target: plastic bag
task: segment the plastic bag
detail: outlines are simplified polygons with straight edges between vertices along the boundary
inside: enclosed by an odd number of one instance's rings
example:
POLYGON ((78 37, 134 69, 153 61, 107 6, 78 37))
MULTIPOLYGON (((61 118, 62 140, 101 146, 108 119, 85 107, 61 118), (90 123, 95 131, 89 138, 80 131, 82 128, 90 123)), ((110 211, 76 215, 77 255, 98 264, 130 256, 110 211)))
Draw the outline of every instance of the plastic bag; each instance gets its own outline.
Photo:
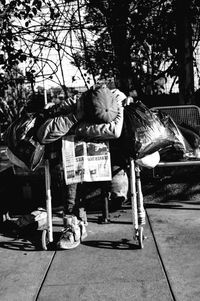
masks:
POLYGON ((9 148, 7 148, 7 156, 10 162, 19 167, 25 170, 29 170, 28 169, 25 163, 13 154, 9 148))
POLYGON ((36 224, 38 230, 46 228, 47 224, 47 214, 46 210, 42 208, 38 208, 38 209, 33 211, 29 214, 24 215, 20 217, 16 220, 16 224, 19 228, 20 229, 26 228, 28 226, 36 224))
POLYGON ((158 151, 156 152, 155 152, 142 158, 136 160, 136 162, 139 166, 144 167, 150 169, 152 169, 156 167, 160 160, 160 155, 158 151))
POLYGON ((196 133, 195 132, 195 131, 190 128, 187 127, 187 125, 178 125, 178 127, 183 136, 187 141, 193 150, 194 149, 195 149, 199 147, 200 145, 200 136, 196 133))
POLYGON ((4 138, 6 145, 11 152, 9 153, 15 155, 9 157, 13 164, 17 165, 23 168, 18 162, 22 161, 28 169, 33 171, 38 167, 42 160, 44 154, 45 146, 40 144, 35 138, 35 130, 34 128, 36 117, 34 113, 25 113, 10 125, 6 131, 4 138))
POLYGON ((169 115, 159 112, 153 112, 144 105, 140 100, 135 103, 124 108, 124 122, 121 136, 119 142, 121 146, 121 149, 126 156, 136 159, 144 157, 170 145, 174 145, 185 152, 185 146, 184 139, 177 126, 173 120, 169 115))
POLYGON ((122 198, 125 200, 127 199, 129 182, 128 183, 128 179, 127 172, 119 166, 112 166, 112 171, 111 190, 111 198, 121 197, 122 198))
POLYGON ((167 162, 176 162, 185 158, 185 153, 181 150, 176 148, 175 146, 171 145, 164 148, 159 151, 160 157, 160 161, 167 162))

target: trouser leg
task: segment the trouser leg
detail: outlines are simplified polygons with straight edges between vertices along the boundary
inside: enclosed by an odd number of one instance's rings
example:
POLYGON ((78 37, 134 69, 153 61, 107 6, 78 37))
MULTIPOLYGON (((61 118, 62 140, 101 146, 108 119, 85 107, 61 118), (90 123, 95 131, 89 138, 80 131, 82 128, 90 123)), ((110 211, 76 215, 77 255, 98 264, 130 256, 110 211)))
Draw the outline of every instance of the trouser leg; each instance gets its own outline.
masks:
POLYGON ((85 210, 84 205, 84 189, 83 184, 79 183, 74 184, 66 185, 65 190, 64 210, 64 215, 74 215, 79 219, 87 223, 87 219, 85 210))

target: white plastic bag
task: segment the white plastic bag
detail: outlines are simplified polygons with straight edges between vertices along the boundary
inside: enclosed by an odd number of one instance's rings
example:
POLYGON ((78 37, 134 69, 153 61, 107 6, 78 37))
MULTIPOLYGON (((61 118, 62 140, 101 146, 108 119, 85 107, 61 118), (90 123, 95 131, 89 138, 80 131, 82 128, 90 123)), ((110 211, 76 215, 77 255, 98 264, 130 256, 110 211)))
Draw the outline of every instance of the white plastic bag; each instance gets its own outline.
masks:
POLYGON ((139 166, 144 167, 150 169, 154 168, 159 163, 160 159, 160 155, 158 151, 156 152, 155 152, 142 158, 136 160, 136 162, 139 166))

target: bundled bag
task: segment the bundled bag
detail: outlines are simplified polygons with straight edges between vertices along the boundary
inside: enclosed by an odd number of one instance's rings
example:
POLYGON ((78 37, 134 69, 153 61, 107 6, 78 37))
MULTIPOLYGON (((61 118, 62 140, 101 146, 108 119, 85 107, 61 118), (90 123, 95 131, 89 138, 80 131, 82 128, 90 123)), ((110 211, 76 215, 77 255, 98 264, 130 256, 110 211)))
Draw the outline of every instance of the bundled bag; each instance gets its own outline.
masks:
POLYGON ((113 167, 112 165, 112 178, 110 190, 111 192, 111 198, 115 198, 119 197, 125 200, 127 199, 128 193, 128 187, 129 185, 127 173, 125 169, 123 169, 119 166, 114 165, 113 167))
POLYGON ((38 230, 42 230, 42 229, 46 228, 47 224, 47 214, 46 210, 42 208, 39 208, 33 211, 29 214, 24 215, 18 218, 15 222, 19 229, 25 229, 26 227, 35 225, 38 230))
POLYGON ((199 148, 200 144, 200 137, 196 132, 195 134, 195 130, 194 130, 186 125, 182 124, 184 125, 178 125, 178 127, 183 136, 187 141, 191 147, 192 149, 196 149, 199 148))
POLYGON ((167 162, 176 162, 185 158, 185 152, 182 152, 184 151, 180 149, 175 147, 174 145, 171 145, 164 148, 159 151, 160 157, 160 161, 167 162))
POLYGON ((200 141, 200 137, 192 128, 187 126, 187 125, 182 126, 178 125, 178 127, 184 138, 186 149, 186 151, 181 150, 176 148, 176 144, 175 146, 169 146, 165 148, 160 151, 160 156, 162 161, 177 161, 182 159, 193 158, 199 158, 200 141))
POLYGON ((30 170, 34 171, 38 167, 42 160, 45 150, 45 146, 40 144, 35 137, 35 131, 34 124, 35 126, 36 117, 35 113, 28 113, 24 112, 21 116, 10 125, 6 131, 4 138, 6 146, 8 147, 8 157, 12 163, 20 167, 30 170))
POLYGON ((184 153, 186 148, 185 146, 184 139, 177 126, 173 120, 169 115, 160 112, 153 112, 144 105, 141 101, 137 101, 137 102, 124 107, 124 122, 121 136, 118 143, 121 147, 121 149, 126 157, 131 157, 135 159, 142 158, 157 151, 166 147, 170 145, 176 145, 176 148, 183 150, 184 153))

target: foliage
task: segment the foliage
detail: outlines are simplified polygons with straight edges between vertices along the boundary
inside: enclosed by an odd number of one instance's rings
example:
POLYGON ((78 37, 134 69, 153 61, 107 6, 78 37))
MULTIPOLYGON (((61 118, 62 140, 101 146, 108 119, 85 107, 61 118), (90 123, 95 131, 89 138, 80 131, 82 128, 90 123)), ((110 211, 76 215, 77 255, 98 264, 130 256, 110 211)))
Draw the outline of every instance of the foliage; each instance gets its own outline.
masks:
MULTIPOLYGON (((130 62, 131 64, 131 75, 133 84, 140 94, 157 93, 163 88, 161 84, 168 76, 173 77, 177 77, 177 57, 176 14, 176 0, 156 1, 158 0, 147 1, 143 0, 139 1, 125 1, 129 6, 128 13, 125 17, 125 25, 122 18, 115 13, 116 7, 122 15, 123 7, 125 2, 116 0, 114 1, 109 0, 99 1, 87 0, 87 14, 85 18, 85 24, 93 24, 92 30, 97 37, 92 45, 86 45, 89 50, 90 60, 93 60, 92 68, 106 77, 109 75, 115 76, 116 72, 116 52, 113 51, 113 45, 112 32, 115 31, 118 35, 122 26, 126 27, 126 37, 131 56, 130 62), (111 15, 119 17, 111 20, 111 15)), ((193 41, 198 41, 200 33, 200 22, 199 18, 200 8, 200 3, 196 0, 191 1, 189 18, 193 29, 193 41)), ((84 54, 80 54, 79 60, 82 60, 82 64, 86 65, 89 72, 93 72, 84 54)), ((118 40, 119 45, 122 42, 118 40)), ((120 48, 120 45, 115 46, 120 48)), ((127 52, 127 59, 129 54, 127 52)))
MULTIPOLYGON (((0 21, 1 25, 0 44, 0 98, 8 101, 5 91, 11 90, 20 91, 19 87, 23 88, 28 82, 33 94, 36 83, 43 85, 44 78, 53 80, 53 75, 57 77, 57 82, 63 90, 66 96, 68 92, 65 85, 63 60, 67 57, 77 67, 84 79, 87 88, 90 84, 88 73, 92 75, 94 82, 97 77, 104 78, 111 78, 124 80, 132 88, 136 89, 139 95, 161 93, 162 85, 168 76, 177 78, 177 70, 176 0, 154 0, 150 1, 142 0, 128 0, 124 1, 118 0, 53 0, 28 0, 24 1, 18 0, 0 0, 0 21), (17 66, 24 66, 23 74, 17 66), (56 59, 51 58, 51 53, 56 53, 56 59), (50 71, 46 74, 44 70, 47 65, 50 71), (56 75, 59 69, 62 79, 56 75)), ((194 43, 199 40, 200 32, 200 5, 199 0, 191 0, 189 17, 192 27, 192 34, 194 43)), ((22 93, 22 97, 18 96, 17 101, 13 95, 14 103, 18 101, 16 116, 20 111, 20 103, 26 93, 22 93)))
POLYGON ((21 33, 17 31, 19 24, 19 20, 23 20, 25 23, 25 27, 28 27, 30 23, 33 18, 33 16, 37 14, 37 11, 41 9, 42 1, 38 0, 32 0, 34 1, 29 0, 25 1, 16 0, 12 0, 8 2, 4 0, 0 0, 0 11, 1 33, 0 37, 1 51, 1 59, 0 61, 3 69, 7 71, 8 70, 17 64, 26 60, 26 55, 20 47, 16 47, 17 42, 21 39, 19 35, 21 33), (18 20, 15 25, 14 19, 18 20))
MULTIPOLYGON (((34 94, 34 84, 37 76, 35 67, 38 62, 38 58, 33 49, 34 42, 30 37, 37 23, 36 22, 38 15, 42 10, 42 6, 46 5, 46 9, 50 14, 49 19, 54 20, 57 16, 57 15, 50 1, 40 0, 25 0, 27 1, 13 0, 10 1, 0 0, 0 22, 1 26, 0 43, 0 113, 1 123, 7 123, 11 122, 18 117, 29 99, 30 94, 34 94), (24 62, 26 62, 27 66, 23 73, 18 66, 24 66, 24 62), (27 83, 31 83, 32 93, 30 90, 30 86, 23 85, 27 83)), ((40 66, 38 73, 42 71, 40 66)), ((31 37, 35 38, 35 34, 31 37)))
POLYGON ((4 91, 4 87, 3 83, 0 87, 1 94, 0 99, 0 120, 1 124, 5 124, 5 125, 10 123, 15 119, 20 116, 21 112, 23 109, 29 97, 30 93, 31 93, 29 89, 24 87, 23 84, 23 78, 22 73, 20 76, 20 72, 17 68, 11 73, 5 73, 3 79, 1 79, 1 83, 5 82, 7 87, 8 88, 4 91), (9 82, 9 86, 8 87, 7 82, 9 82))

